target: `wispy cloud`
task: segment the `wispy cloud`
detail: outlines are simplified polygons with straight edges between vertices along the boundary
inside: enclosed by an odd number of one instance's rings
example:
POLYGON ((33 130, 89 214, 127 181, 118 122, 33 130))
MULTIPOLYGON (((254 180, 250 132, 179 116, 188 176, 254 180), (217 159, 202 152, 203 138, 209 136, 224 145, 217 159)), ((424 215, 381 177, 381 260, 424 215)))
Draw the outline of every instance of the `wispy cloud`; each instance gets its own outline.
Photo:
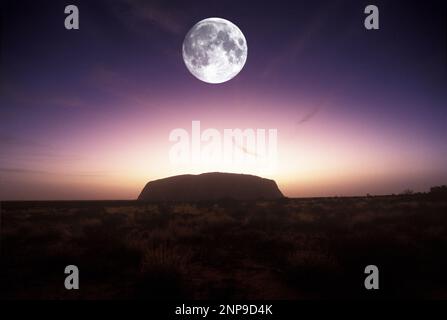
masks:
POLYGON ((78 97, 70 93, 50 93, 50 94, 34 91, 31 89, 14 84, 9 84, 7 85, 1 85, 0 89, 0 93, 3 99, 5 99, 4 103, 7 105, 8 101, 34 107, 39 106, 53 107, 68 108, 82 108, 90 105, 78 97))
POLYGON ((0 134, 0 148, 2 152, 0 155, 0 173, 3 175, 39 175, 44 176, 90 178, 108 176, 110 172, 104 171, 69 171, 71 170, 62 171, 46 170, 46 168, 53 168, 53 165, 58 166, 61 162, 82 160, 82 157, 74 154, 68 154, 60 152, 55 148, 42 142, 7 134, 0 134))
POLYGON ((341 91, 339 90, 332 89, 331 91, 327 92, 324 96, 320 97, 319 101, 313 105, 310 109, 306 110, 301 116, 299 116, 297 121, 296 122, 296 126, 299 126, 308 122, 315 118, 322 110, 329 107, 334 104, 334 103, 336 99, 341 93, 341 91))
POLYGON ((81 172, 73 172, 69 173, 63 172, 57 172, 38 170, 26 168, 14 167, 0 167, 0 172, 4 173, 15 174, 26 174, 49 175, 71 176, 78 177, 103 177, 108 175, 108 172, 103 171, 81 172))
POLYGON ((141 89, 140 84, 126 77, 119 72, 109 67, 98 66, 92 70, 86 78, 87 83, 92 87, 115 98, 122 99, 128 103, 135 105, 143 105, 152 98, 145 90, 141 89))
POLYGON ((22 168, 4 168, 0 167, 0 172, 5 173, 24 174, 48 174, 48 172, 39 170, 35 170, 22 168))
POLYGON ((3 153, 0 153, 0 161, 4 164, 6 160, 10 162, 17 161, 24 161, 33 163, 37 161, 60 160, 78 160, 82 159, 78 155, 62 153, 52 146, 35 140, 20 137, 4 133, 0 133, 0 149, 3 153))
POLYGON ((331 1, 325 8, 321 8, 311 19, 307 26, 301 30, 285 45, 284 49, 279 52, 276 57, 271 60, 265 67, 261 75, 264 78, 269 78, 278 74, 283 66, 288 64, 291 61, 296 59, 307 48, 323 29, 327 24, 328 17, 334 12, 334 8, 340 5, 340 1, 331 1))
POLYGON ((321 108, 321 106, 318 106, 312 109, 301 117, 297 122, 298 125, 309 121, 320 112, 321 108))
POLYGON ((1 134, 0 132, 0 148, 4 148, 13 146, 34 147, 48 147, 48 146, 35 141, 14 136, 6 134, 1 134))
POLYGON ((133 31, 138 32, 142 32, 145 25, 152 25, 168 33, 177 35, 184 33, 184 25, 182 22, 182 15, 176 9, 166 7, 166 2, 162 2, 138 0, 120 0, 116 2, 114 9, 116 15, 123 23, 127 27, 133 31))

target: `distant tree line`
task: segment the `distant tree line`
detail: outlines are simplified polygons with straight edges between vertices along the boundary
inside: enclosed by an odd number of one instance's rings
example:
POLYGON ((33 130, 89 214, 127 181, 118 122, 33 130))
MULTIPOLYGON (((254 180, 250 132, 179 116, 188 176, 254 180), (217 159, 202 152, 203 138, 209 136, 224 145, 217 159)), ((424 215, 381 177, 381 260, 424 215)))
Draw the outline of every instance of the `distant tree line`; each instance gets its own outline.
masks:
POLYGON ((430 188, 430 193, 432 194, 447 195, 447 185, 443 185, 441 186, 435 186, 430 188))
MULTIPOLYGON (((400 193, 398 194, 393 194, 390 196, 409 197, 413 198, 417 197, 428 198, 436 200, 447 200, 447 185, 443 185, 439 186, 435 186, 431 187, 429 192, 416 192, 411 189, 406 189, 400 193)), ((366 197, 374 197, 373 195, 367 194, 366 197)))

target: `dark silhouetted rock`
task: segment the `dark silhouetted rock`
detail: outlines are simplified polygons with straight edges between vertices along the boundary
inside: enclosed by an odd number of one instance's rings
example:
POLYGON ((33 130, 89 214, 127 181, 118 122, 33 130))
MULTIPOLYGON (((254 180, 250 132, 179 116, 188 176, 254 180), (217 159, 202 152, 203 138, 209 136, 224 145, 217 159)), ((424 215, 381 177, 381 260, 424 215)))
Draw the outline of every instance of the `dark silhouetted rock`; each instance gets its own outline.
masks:
POLYGON ((175 176, 148 182, 144 188, 138 198, 139 200, 158 201, 203 201, 228 199, 241 200, 254 200, 263 199, 270 200, 284 198, 275 181, 251 175, 224 173, 205 173, 197 175, 183 175, 175 176))

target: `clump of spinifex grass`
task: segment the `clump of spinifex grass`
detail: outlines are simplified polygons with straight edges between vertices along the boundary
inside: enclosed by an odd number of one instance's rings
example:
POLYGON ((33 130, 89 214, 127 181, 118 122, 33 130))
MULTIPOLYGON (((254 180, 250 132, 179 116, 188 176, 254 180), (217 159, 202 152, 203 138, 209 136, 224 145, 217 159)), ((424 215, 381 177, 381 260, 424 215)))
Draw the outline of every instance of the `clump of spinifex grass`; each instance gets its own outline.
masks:
POLYGON ((136 286, 136 294, 138 298, 145 298, 162 299, 175 297, 180 298, 185 297, 185 277, 187 274, 188 266, 191 261, 192 257, 191 251, 183 249, 177 246, 166 243, 161 243, 157 244, 153 243, 142 251, 142 258, 140 266, 138 282, 136 286))

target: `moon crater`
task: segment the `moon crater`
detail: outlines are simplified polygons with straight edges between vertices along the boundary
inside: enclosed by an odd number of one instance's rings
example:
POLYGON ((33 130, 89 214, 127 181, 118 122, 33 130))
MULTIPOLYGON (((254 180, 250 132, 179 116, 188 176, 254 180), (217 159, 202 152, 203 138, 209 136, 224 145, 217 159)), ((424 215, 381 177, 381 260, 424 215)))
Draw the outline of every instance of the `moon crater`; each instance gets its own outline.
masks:
POLYGON ((241 71, 245 64, 247 57, 247 43, 243 34, 239 28, 228 20, 217 18, 208 18, 197 23, 187 34, 183 43, 183 58, 186 66, 191 73, 197 78, 205 82, 212 83, 223 83, 233 78, 241 71))

